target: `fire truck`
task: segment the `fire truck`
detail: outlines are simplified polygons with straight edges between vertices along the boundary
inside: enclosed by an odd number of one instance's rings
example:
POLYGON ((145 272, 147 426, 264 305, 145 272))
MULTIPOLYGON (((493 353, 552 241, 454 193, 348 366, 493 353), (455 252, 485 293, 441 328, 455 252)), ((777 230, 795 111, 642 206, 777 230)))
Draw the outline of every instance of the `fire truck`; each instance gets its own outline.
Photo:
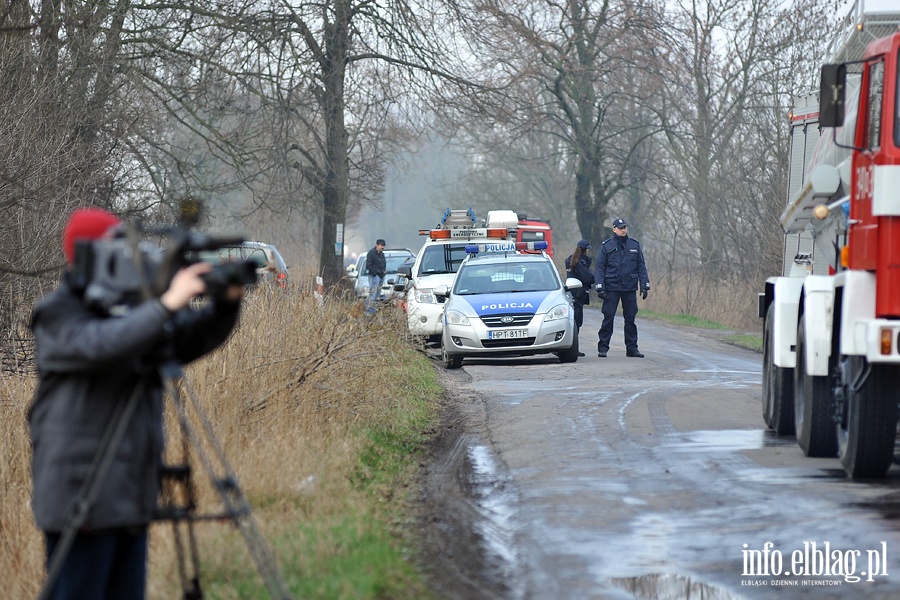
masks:
POLYGON ((547 242, 546 254, 553 257, 553 245, 552 228, 549 221, 542 219, 518 213, 512 210, 489 210, 483 226, 490 227, 507 227, 509 240, 521 243, 540 242, 547 242))
POLYGON ((828 50, 817 95, 799 99, 792 113, 788 204, 781 216, 785 250, 782 276, 769 278, 759 298, 759 316, 764 318, 762 396, 763 417, 768 427, 781 435, 793 435, 806 456, 838 457, 846 473, 853 479, 883 476, 893 463, 900 394, 900 107, 900 12, 867 13, 857 1, 828 50))

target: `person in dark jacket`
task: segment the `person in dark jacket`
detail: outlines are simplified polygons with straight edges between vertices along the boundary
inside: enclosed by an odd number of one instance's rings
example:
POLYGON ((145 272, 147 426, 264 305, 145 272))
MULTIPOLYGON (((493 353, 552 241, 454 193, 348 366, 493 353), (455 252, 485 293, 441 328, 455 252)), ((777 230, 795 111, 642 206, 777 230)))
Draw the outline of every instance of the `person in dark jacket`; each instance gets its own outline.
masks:
POLYGON ((374 247, 367 252, 366 257, 366 274, 369 278, 369 293, 366 304, 367 309, 371 309, 380 294, 386 273, 386 258, 384 254, 385 243, 385 239, 378 239, 374 247))
MULTIPOLYGON (((568 277, 578 278, 583 284, 581 289, 572 292, 576 335, 583 323, 583 306, 590 303, 590 290, 594 282, 594 276, 591 269, 592 259, 587 253, 593 246, 586 240, 582 239, 576 244, 576 248, 572 255, 564 259, 568 277)), ((579 352, 579 356, 585 356, 584 352, 579 352)))
POLYGON ((595 277, 597 295, 602 301, 603 322, 598 333, 598 357, 607 357, 616 312, 621 301, 625 323, 624 330, 627 357, 645 358, 638 348, 638 337, 635 319, 638 309, 636 294, 639 289, 642 299, 646 299, 650 286, 647 270, 639 242, 629 237, 627 233, 627 223, 620 217, 613 222, 613 236, 602 243, 597 258, 595 277))
POLYGON ((213 266, 201 262, 178 270, 165 293, 113 316, 89 307, 78 290, 72 271, 76 240, 97 240, 120 222, 114 215, 100 209, 80 209, 74 212, 64 231, 64 251, 69 267, 56 291, 36 303, 30 323, 35 336, 38 385, 28 416, 32 445, 33 509, 36 525, 45 533, 48 573, 54 561, 64 560, 57 574, 45 583, 51 599, 144 599, 145 593, 148 527, 157 506, 163 450, 163 382, 157 369, 164 353, 185 365, 223 344, 237 322, 242 291, 240 286, 229 286, 221 298, 202 308, 189 308, 190 301, 205 292, 204 276, 213 266), (111 422, 119 423, 125 433, 116 449, 105 445, 111 422), (101 471, 96 467, 104 456, 112 460, 96 482, 96 493, 87 493, 85 483, 101 471), (76 533, 70 548, 64 539, 70 532, 76 533), (122 418, 115 417, 124 405, 130 407, 122 418))

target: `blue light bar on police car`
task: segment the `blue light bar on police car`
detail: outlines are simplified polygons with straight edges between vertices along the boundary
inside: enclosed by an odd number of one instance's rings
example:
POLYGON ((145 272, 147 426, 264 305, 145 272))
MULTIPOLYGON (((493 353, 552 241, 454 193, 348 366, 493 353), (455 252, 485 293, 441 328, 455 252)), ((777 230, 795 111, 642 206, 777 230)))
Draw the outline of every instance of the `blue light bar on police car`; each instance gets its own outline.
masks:
POLYGON ((547 249, 548 245, 546 241, 529 242, 517 242, 506 241, 500 242, 477 244, 470 244, 466 245, 465 250, 467 254, 486 253, 497 253, 514 252, 520 250, 543 250, 547 249))

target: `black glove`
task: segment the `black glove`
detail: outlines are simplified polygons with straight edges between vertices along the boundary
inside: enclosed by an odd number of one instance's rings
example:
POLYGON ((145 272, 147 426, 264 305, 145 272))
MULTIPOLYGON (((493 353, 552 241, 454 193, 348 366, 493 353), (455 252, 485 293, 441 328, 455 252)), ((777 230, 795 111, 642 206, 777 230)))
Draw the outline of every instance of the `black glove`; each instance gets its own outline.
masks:
POLYGON ((606 297, 606 293, 602 286, 603 285, 597 285, 596 290, 598 298, 604 301, 606 297))
POLYGON ((640 292, 641 298, 644 300, 646 300, 648 293, 648 289, 642 289, 640 292))

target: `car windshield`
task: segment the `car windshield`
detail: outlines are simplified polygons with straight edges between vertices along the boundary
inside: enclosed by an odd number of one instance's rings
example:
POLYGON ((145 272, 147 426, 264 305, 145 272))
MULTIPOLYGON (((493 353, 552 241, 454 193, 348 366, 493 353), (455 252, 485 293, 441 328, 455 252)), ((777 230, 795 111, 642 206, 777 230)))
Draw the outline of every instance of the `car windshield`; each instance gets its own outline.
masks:
POLYGON ((457 245, 438 244, 427 246, 423 250, 423 255, 418 274, 420 276, 438 274, 455 273, 466 256, 465 245, 457 245))
POLYGON ((559 289, 559 281, 550 263, 531 262, 527 263, 513 263, 505 262, 493 264, 475 264, 466 266, 458 275, 454 288, 454 294, 461 295, 537 291, 550 291, 559 289))
MULTIPOLYGON (((396 273, 401 265, 411 256, 407 254, 391 254, 385 253, 386 267, 386 273, 396 273)), ((359 260, 357 268, 357 272, 364 273, 366 268, 366 256, 362 256, 359 260)))
POLYGON ((409 258, 409 255, 390 255, 386 256, 386 272, 397 272, 398 268, 409 258))
POLYGON ((267 258, 263 250, 246 247, 223 247, 218 249, 201 251, 198 254, 198 258, 203 261, 215 264, 226 262, 251 262, 264 267, 267 263, 267 258))

